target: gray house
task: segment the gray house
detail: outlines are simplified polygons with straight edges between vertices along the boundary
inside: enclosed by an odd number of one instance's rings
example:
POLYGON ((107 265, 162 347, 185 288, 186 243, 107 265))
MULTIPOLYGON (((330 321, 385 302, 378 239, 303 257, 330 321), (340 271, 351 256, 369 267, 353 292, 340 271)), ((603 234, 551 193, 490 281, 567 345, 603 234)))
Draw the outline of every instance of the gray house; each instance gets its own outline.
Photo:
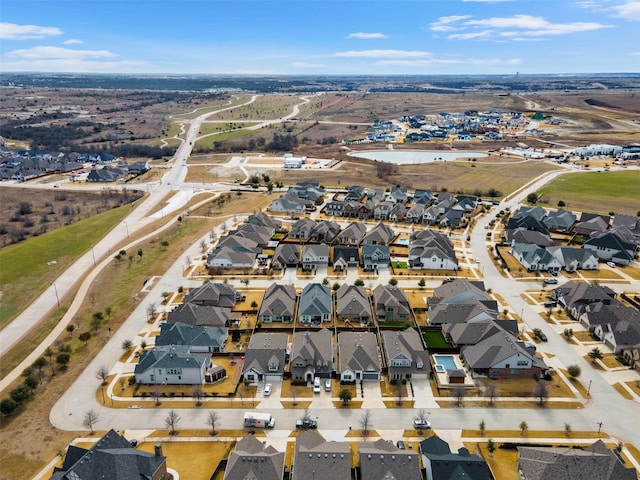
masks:
POLYGON ((320 267, 327 268, 329 261, 329 246, 326 244, 309 244, 304 246, 302 258, 303 264, 303 268, 307 270, 314 269, 320 267))
POLYGON ((371 332, 341 332, 338 336, 339 366, 340 380, 346 382, 354 382, 372 380, 380 381, 381 365, 380 356, 375 334, 371 332))
POLYGON ((379 223, 371 229, 364 237, 363 242, 364 245, 387 245, 391 243, 395 237, 395 233, 387 224, 379 223))
POLYGON ((360 259, 358 247, 354 246, 336 245, 333 249, 333 267, 335 271, 345 271, 349 268, 358 268, 360 263, 360 259))
POLYGON ((415 480, 422 480, 419 462, 418 454, 411 450, 401 450, 392 444, 383 439, 380 439, 375 442, 364 442, 360 444, 359 455, 361 478, 368 480, 386 480, 390 479, 415 480))
POLYGON ((403 331, 394 331, 386 330, 382 331, 384 353, 388 370, 388 375, 390 380, 408 379, 415 375, 422 375, 427 376, 430 372, 429 354, 424 346, 420 335, 418 331, 412 328, 408 328, 403 331))
POLYGON ((412 320, 411 310, 408 299, 403 290, 396 286, 388 285, 378 285, 373 292, 373 298, 374 310, 379 321, 397 321, 404 322, 412 320))
POLYGON ((161 324, 161 329, 160 333, 155 340, 155 346, 185 345, 190 347, 190 353, 211 353, 223 351, 225 346, 228 335, 228 328, 187 325, 181 322, 172 324, 168 323, 161 324))
POLYGON ((333 345, 331 333, 329 329, 323 328, 317 331, 299 331, 294 333, 290 367, 293 380, 304 380, 312 383, 315 377, 324 378, 330 378, 334 370, 333 363, 333 345))
POLYGON ((263 381, 281 381, 285 370, 288 340, 288 335, 285 333, 267 333, 259 332, 252 336, 246 351, 242 373, 245 380, 254 385, 263 381))
POLYGON ((296 438, 293 465, 292 480, 339 480, 351 478, 351 459, 349 442, 326 441, 316 430, 309 430, 304 432, 296 438))
POLYGON ((305 240, 309 240, 313 231, 317 224, 312 220, 308 218, 303 218, 293 223, 290 232, 289 230, 288 238, 292 239, 305 240))
POLYGON ((235 449, 230 452, 228 461, 225 470, 223 480, 247 480, 251 479, 260 480, 282 480, 284 475, 285 463, 285 453, 277 451, 273 446, 267 445, 253 435, 249 434, 237 443, 235 449))
POLYGON ((328 286, 318 283, 310 283, 305 286, 301 292, 298 309, 298 319, 302 324, 318 325, 324 322, 330 322, 333 314, 331 292, 328 286))
POLYGON ((362 250, 362 255, 363 269, 366 271, 376 271, 388 268, 390 260, 390 251, 388 245, 363 245, 362 250))
POLYGON ((275 269, 297 268, 301 261, 301 256, 300 247, 294 244, 282 243, 284 244, 279 244, 274 253, 271 265, 275 269))
POLYGON ((196 326, 229 327, 240 318, 239 314, 234 312, 229 308, 213 306, 202 306, 191 303, 183 303, 167 314, 167 323, 181 323, 196 326))
POLYGON ((294 287, 288 285, 274 284, 268 287, 265 292, 258 316, 259 321, 263 323, 281 322, 286 323, 291 323, 294 317, 296 294, 294 287))
POLYGON ((363 287, 352 285, 342 284, 336 292, 336 312, 338 320, 344 322, 348 321, 352 323, 368 325, 371 320, 372 313, 371 306, 368 295, 363 287))
POLYGON ((237 302, 241 300, 241 293, 232 286, 224 283, 210 283, 208 282, 197 288, 190 289, 184 298, 184 302, 204 306, 215 306, 233 308, 237 302))
POLYGON ((448 443, 436 436, 432 436, 420 442, 420 452, 422 453, 423 463, 426 473, 426 480, 453 480, 462 478, 466 478, 474 480, 494 480, 487 463, 482 457, 472 454, 464 447, 460 448, 457 453, 452 453, 448 443))
POLYGON ((359 245, 366 233, 366 225, 360 222, 352 222, 343 230, 338 234, 337 239, 338 243, 345 245, 359 245))
POLYGON ((140 357, 139 361, 136 365, 134 371, 136 384, 144 384, 193 385, 204 384, 207 370, 211 364, 211 355, 207 353, 191 353, 189 346, 181 345, 171 345, 167 346, 159 346, 145 351, 140 357))

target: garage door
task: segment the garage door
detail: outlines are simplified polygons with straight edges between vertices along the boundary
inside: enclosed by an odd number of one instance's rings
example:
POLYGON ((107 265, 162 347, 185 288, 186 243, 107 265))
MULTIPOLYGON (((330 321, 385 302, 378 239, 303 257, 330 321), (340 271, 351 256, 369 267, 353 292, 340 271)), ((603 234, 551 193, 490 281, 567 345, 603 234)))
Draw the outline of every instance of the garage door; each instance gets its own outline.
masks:
POLYGON ((379 374, 374 372, 375 373, 368 373, 364 372, 363 375, 363 380, 379 380, 379 374))

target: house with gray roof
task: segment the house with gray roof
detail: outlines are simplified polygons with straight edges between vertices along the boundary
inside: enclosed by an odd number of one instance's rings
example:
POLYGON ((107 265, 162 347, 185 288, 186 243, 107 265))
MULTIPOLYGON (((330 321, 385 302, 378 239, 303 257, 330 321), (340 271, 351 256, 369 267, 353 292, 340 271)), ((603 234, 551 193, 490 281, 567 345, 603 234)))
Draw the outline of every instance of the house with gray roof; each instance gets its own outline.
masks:
POLYGON ((413 269, 448 270, 458 271, 458 263, 453 245, 447 236, 441 233, 430 229, 426 229, 421 231, 417 231, 411 234, 409 242, 409 267, 413 269))
POLYGON ((631 215, 621 214, 616 214, 613 219, 612 224, 612 228, 615 229, 616 227, 623 226, 627 228, 636 238, 636 239, 640 240, 640 223, 637 217, 631 215))
POLYGON ((388 245, 393 242, 393 240, 396 236, 394 231, 387 225, 381 222, 373 227, 364 237, 362 243, 365 245, 388 245))
POLYGON ((312 231, 310 235, 310 240, 317 243, 325 242, 330 244, 335 240, 340 230, 339 224, 325 220, 317 222, 312 231))
POLYGON ((347 227, 340 232, 337 237, 337 243, 344 245, 352 245, 359 246, 366 233, 366 225, 361 222, 354 222, 356 221, 350 223, 347 227))
POLYGON ((266 290, 262 301, 258 315, 258 320, 263 323, 281 322, 282 323, 292 323, 294 316, 296 299, 297 297, 296 292, 293 286, 273 283, 266 290))
POLYGON ((287 194, 294 196, 298 198, 310 200, 314 202, 321 200, 326 194, 326 190, 317 182, 299 182, 294 186, 289 188, 287 194))
POLYGON ((69 445, 61 467, 55 467, 50 480, 106 479, 131 480, 162 480, 169 477, 166 465, 166 458, 163 454, 161 444, 156 444, 154 453, 145 452, 132 447, 129 441, 111 428, 107 433, 88 449, 73 445, 69 445))
POLYGON ((461 350, 461 355, 465 363, 475 375, 488 376, 492 378, 537 378, 541 378, 548 369, 541 358, 535 356, 535 347, 526 347, 523 343, 506 331, 502 331, 482 340, 477 344, 464 346, 461 350))
POLYGON ((266 227, 273 229, 274 232, 282 230, 281 229, 282 222, 274 218, 269 216, 263 212, 258 212, 260 213, 250 215, 247 220, 247 223, 254 225, 266 227))
POLYGON ((385 201, 380 203, 375 206, 373 218, 376 220, 387 220, 392 209, 395 204, 389 201, 385 201))
POLYGON ((455 453, 451 452, 449 444, 437 436, 432 436, 420 442, 420 450, 426 475, 426 480, 458 480, 462 479, 477 480, 494 480, 487 463, 482 457, 470 453, 467 448, 462 447, 455 453))
POLYGON ((267 381, 281 381, 286 367, 288 338, 288 334, 284 333, 263 332, 253 333, 246 351, 243 366, 242 374, 245 380, 254 385, 260 382, 267 381))
POLYGON ((333 265, 334 271, 346 271, 350 268, 358 268, 360 264, 359 250, 357 246, 339 245, 333 246, 333 265))
POLYGON ((393 206, 389 212, 388 216, 388 220, 392 222, 404 222, 406 218, 406 214, 409 208, 404 204, 398 203, 393 206))
POLYGON ((373 300, 374 310, 378 321, 393 322, 411 322, 413 318, 411 308, 407 297, 402 289, 396 286, 379 284, 373 291, 373 300))
POLYGON ((309 240, 313 231, 316 226, 316 222, 310 219, 305 217, 305 218, 300 219, 293 223, 289 232, 288 238, 292 239, 305 240, 309 240))
POLYGON ((571 317, 578 320, 587 307, 600 302, 606 304, 611 304, 616 295, 615 291, 605 286, 596 285, 585 282, 580 282, 570 281, 553 290, 552 295, 553 299, 557 301, 559 305, 565 308, 571 317))
POLYGON ((474 345, 487 338, 503 330, 515 336, 518 336, 518 326, 516 320, 483 320, 478 322, 468 323, 448 323, 442 325, 442 332, 446 340, 451 343, 454 347, 460 348, 467 345, 474 345))
POLYGON ((563 265, 560 262, 552 253, 545 248, 538 247, 537 245, 515 243, 511 248, 510 252, 517 261, 528 271, 560 271, 563 265))
POLYGON ((422 480, 418 456, 417 452, 410 450, 401 450, 394 445, 383 439, 380 439, 375 442, 364 442, 360 443, 359 453, 360 471, 362 480, 387 480, 391 479, 404 480, 422 480))
POLYGON ((507 241, 512 246, 517 243, 537 245, 539 247, 549 247, 555 244, 549 235, 533 230, 528 230, 524 228, 517 228, 512 230, 507 230, 507 241))
POLYGON ((343 212, 345 203, 344 201, 329 201, 325 206, 324 211, 325 215, 330 216, 343 216, 343 212))
POLYGON ((385 200, 390 201, 394 203, 401 203, 405 204, 408 200, 408 193, 406 187, 395 186, 391 188, 391 190, 386 196, 385 200))
POLYGON ((347 187, 346 200, 351 200, 360 201, 364 198, 366 194, 366 190, 364 186, 354 185, 347 187))
POLYGON ((518 469, 521 480, 571 480, 575 479, 588 480, 637 480, 637 473, 635 468, 626 466, 621 458, 612 450, 608 448, 602 440, 597 440, 593 445, 582 449, 566 447, 518 447, 518 469))
POLYGON ((231 235, 247 238, 256 242, 257 246, 266 248, 275 232, 275 229, 271 227, 261 226, 248 223, 244 223, 235 230, 231 235))
POLYGON ((288 268, 297 268, 301 261, 301 253, 300 248, 297 244, 281 243, 276 248, 271 264, 272 268, 280 270, 288 268))
POLYGON ((219 327, 194 326, 178 322, 178 323, 162 323, 160 333, 155 339, 155 346, 183 345, 190 346, 190 353, 211 353, 223 351, 228 337, 228 328, 219 327))
POLYGON ((317 430, 308 430, 301 433, 296 439, 292 470, 292 480, 335 480, 351 478, 351 451, 349 442, 326 441, 317 430))
POLYGON ((366 271, 376 271, 388 268, 390 260, 390 251, 388 245, 362 245, 362 259, 363 269, 366 271))
POLYGON ((264 443, 253 435, 249 434, 239 441, 237 443, 234 450, 229 453, 229 458, 225 470, 223 480, 281 480, 284 478, 285 466, 285 453, 277 451, 273 446, 264 443))
POLYGON ((589 237, 595 234, 606 231, 608 229, 610 221, 610 217, 606 215, 602 215, 587 213, 582 213, 579 221, 574 225, 574 231, 576 234, 589 237))
POLYGON ((176 385, 195 385, 205 383, 207 370, 211 365, 211 355, 207 353, 199 353, 191 352, 190 346, 184 345, 166 345, 152 348, 144 351, 134 369, 136 383, 157 385, 161 384, 176 385))
POLYGON ((329 379, 332 375, 334 370, 333 359, 334 357, 332 335, 329 329, 323 328, 316 331, 295 331, 293 338, 293 343, 291 355, 290 367, 293 380, 304 380, 312 383, 315 377, 329 379))
POLYGON ((338 335, 338 368, 340 375, 340 380, 348 383, 360 381, 374 380, 379 381, 381 372, 381 364, 379 351, 375 334, 371 332, 340 332, 338 335))
POLYGON ((231 285, 218 282, 205 282, 202 286, 190 289, 185 296, 184 303, 189 303, 202 306, 216 306, 220 307, 233 308, 237 302, 241 300, 242 294, 231 285))
POLYGON ((427 206, 433 202, 435 198, 431 190, 416 189, 413 196, 413 203, 421 203, 427 206))
POLYGON ((372 312, 369 298, 364 288, 356 285, 349 285, 345 283, 341 285, 336 292, 336 313, 338 320, 344 322, 348 321, 353 324, 359 324, 368 325, 371 320, 372 312))
POLYGON ((587 270, 595 270, 599 269, 599 263, 596 255, 588 249, 568 247, 547 247, 547 251, 564 267, 567 272, 573 272, 580 269, 587 270))
POLYGON ((207 258, 207 267, 212 268, 253 268, 257 255, 256 253, 250 251, 238 250, 226 247, 222 247, 209 254, 207 258))
POLYGON ((570 211, 562 209, 558 209, 557 211, 550 211, 542 221, 547 228, 551 231, 558 232, 569 232, 572 228, 576 221, 577 216, 570 211))
POLYGON ((421 222, 423 213, 425 209, 425 205, 419 203, 415 204, 408 209, 405 216, 405 220, 410 223, 417 223, 421 222))
POLYGON ((428 311, 429 325, 442 325, 464 323, 473 323, 496 319, 498 317, 497 302, 490 300, 480 300, 474 297, 472 297, 461 303, 449 303, 446 301, 430 306, 428 311))
POLYGON ((450 282, 443 283, 441 286, 435 288, 433 296, 428 299, 429 306, 441 303, 456 304, 466 303, 470 298, 474 297, 481 301, 489 300, 489 296, 485 289, 484 282, 480 281, 470 281, 464 277, 450 282))
POLYGON ((167 323, 171 324, 176 323, 180 323, 197 326, 228 327, 240 319, 239 314, 234 312, 229 308, 210 306, 203 306, 191 303, 185 303, 178 306, 172 311, 167 314, 167 323))
POLYGON ((638 242, 635 236, 624 226, 620 226, 608 231, 595 233, 588 239, 584 243, 582 248, 591 250, 598 258, 616 263, 622 265, 629 265, 634 259, 638 246, 638 242))
POLYGON ((300 296, 298 308, 298 319, 302 324, 318 325, 324 322, 330 322, 333 314, 333 306, 331 294, 329 287, 320 283, 309 283, 303 289, 300 296))
POLYGON ((303 269, 309 270, 314 269, 319 267, 326 268, 329 262, 329 245, 322 243, 320 244, 308 244, 303 247, 302 259, 303 269))
POLYGON ((278 198, 273 200, 267 208, 267 211, 279 213, 300 214, 304 214, 308 208, 313 208, 313 202, 290 195, 286 194, 278 198))
POLYGON ((390 380, 408 379, 416 375, 420 375, 427 376, 430 372, 429 353, 425 348, 420 335, 418 331, 412 328, 408 328, 403 331, 382 330, 382 334, 384 354, 390 380))

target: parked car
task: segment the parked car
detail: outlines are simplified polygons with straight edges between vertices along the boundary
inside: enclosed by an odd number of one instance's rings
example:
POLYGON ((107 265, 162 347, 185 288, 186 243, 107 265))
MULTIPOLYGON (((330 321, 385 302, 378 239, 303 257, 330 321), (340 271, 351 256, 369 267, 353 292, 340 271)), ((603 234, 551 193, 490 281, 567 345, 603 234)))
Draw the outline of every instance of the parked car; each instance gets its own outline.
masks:
POLYGON ((556 301, 547 301, 542 305, 547 308, 554 307, 558 304, 557 303, 556 301))
POLYGON ((320 393, 321 391, 321 387, 320 378, 318 377, 317 376, 314 380, 313 391, 315 393, 320 393))
POLYGON ((397 448, 401 450, 405 450, 405 444, 403 440, 398 440, 396 446, 397 444, 397 448))
POLYGON ((272 390, 272 384, 267 383, 264 388, 263 394, 265 395, 263 396, 268 396, 271 394, 272 390))
POLYGON ((539 339, 543 342, 547 342, 548 340, 548 338, 544 332, 540 332, 538 335, 539 339))
POLYGON ((324 390, 328 392, 330 392, 332 387, 332 383, 330 379, 326 379, 324 383, 324 390))
POLYGON ((558 280, 555 278, 545 278, 544 281, 545 284, 558 284, 558 280))
POLYGON ((610 261, 606 263, 607 265, 608 266, 612 268, 615 268, 616 266, 617 265, 613 262, 610 262, 610 261))
POLYGON ((431 428, 431 423, 427 420, 416 419, 413 423, 415 429, 426 429, 431 428))
POLYGON ((558 271, 554 270, 550 270, 549 273, 553 276, 555 277, 558 276, 558 271))
POLYGON ((310 419, 306 419, 302 420, 297 420, 296 423, 296 428, 299 429, 317 429, 317 421, 310 419))

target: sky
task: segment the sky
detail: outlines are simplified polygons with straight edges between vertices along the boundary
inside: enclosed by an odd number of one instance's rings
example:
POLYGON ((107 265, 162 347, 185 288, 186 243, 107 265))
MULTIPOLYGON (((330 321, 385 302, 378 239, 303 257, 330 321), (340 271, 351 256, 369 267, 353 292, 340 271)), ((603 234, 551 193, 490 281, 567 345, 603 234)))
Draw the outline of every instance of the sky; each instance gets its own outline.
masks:
POLYGON ((307 74, 365 75, 416 74, 556 74, 640 72, 640 0, 203 0, 2 0, 0 15, 0 72, 55 72, 157 74, 244 74, 267 75, 307 74))

